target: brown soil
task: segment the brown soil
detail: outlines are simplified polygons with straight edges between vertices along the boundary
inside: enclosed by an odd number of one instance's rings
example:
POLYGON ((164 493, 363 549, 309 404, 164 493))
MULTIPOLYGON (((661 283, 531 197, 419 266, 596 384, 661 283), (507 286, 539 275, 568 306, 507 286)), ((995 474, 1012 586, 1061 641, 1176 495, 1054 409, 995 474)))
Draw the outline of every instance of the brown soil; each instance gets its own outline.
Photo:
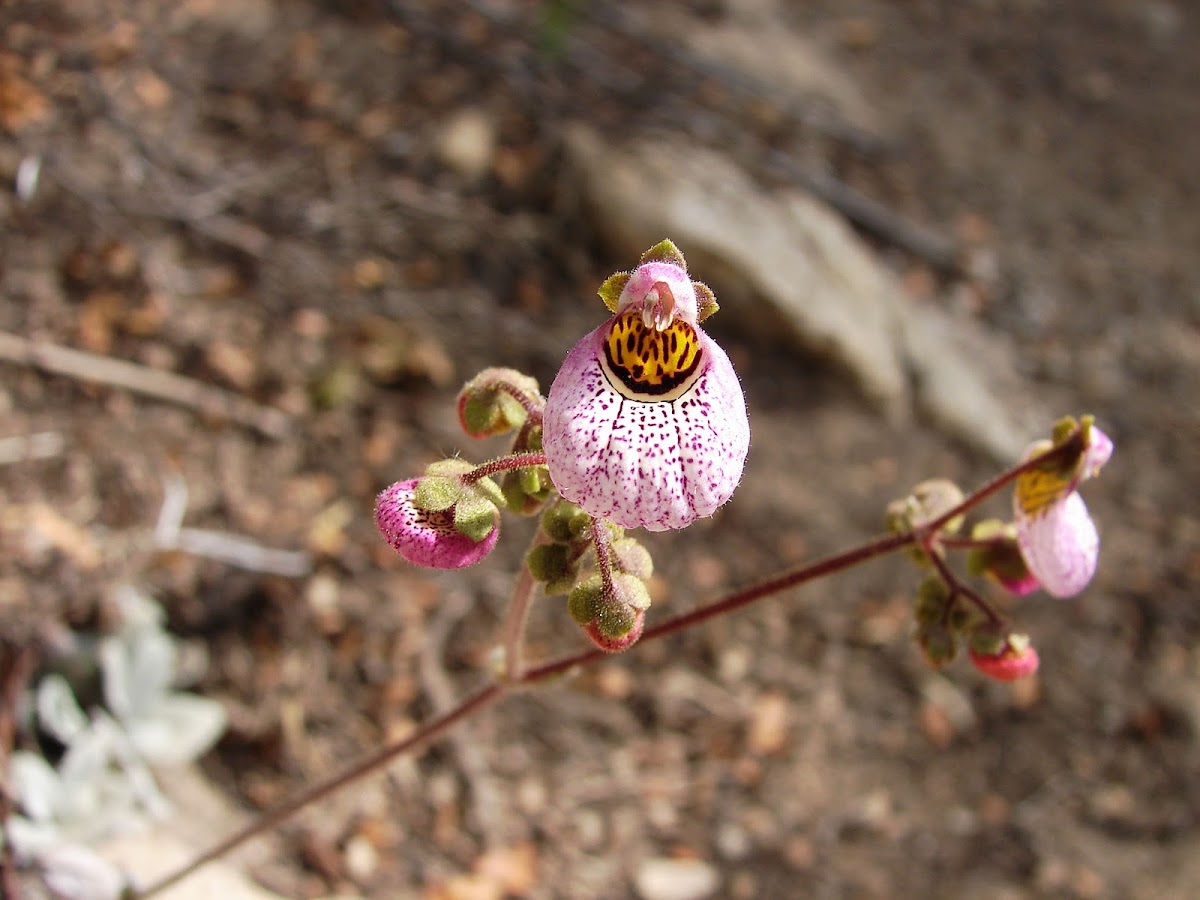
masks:
MULTIPOLYGON (((1022 342, 1024 375, 1061 413, 1093 411, 1118 444, 1115 459, 1087 495, 1105 538, 1100 573, 1083 597, 1063 603, 1036 596, 1010 608, 1041 650, 1041 676, 1016 688, 987 683, 965 665, 931 674, 907 637, 913 571, 891 559, 612 661, 567 683, 509 700, 446 742, 286 825, 282 856, 256 873, 283 895, 448 896, 616 897, 630 895, 641 862, 661 856, 710 860, 728 897, 1183 897, 1200 895, 1200 611, 1200 519, 1193 505, 1200 479, 1200 106, 1200 18, 1181 2, 787 3, 779 25, 818 39, 885 115, 883 147, 753 102, 673 49, 622 32, 616 3, 555 26, 555 3, 17 1, 0 8, 0 175, 13 186, 23 159, 43 161, 33 198, 0 195, 0 329, 197 378, 291 413, 295 427, 282 441, 211 415, 19 366, 0 363, 0 437, 51 430, 66 438, 60 456, 0 466, 0 622, 10 642, 58 621, 84 630, 104 621, 114 585, 137 582, 163 601, 173 631, 205 647, 212 663, 200 689, 228 704, 232 727, 204 766, 242 804, 263 808, 411 727, 479 683, 529 524, 508 522, 497 554, 465 575, 419 572, 394 559, 371 527, 373 493, 449 452, 481 459, 501 448, 475 445, 457 431, 452 406, 456 385, 487 364, 517 366, 548 385, 567 347, 604 315, 594 287, 632 260, 612 259, 574 201, 559 142, 566 124, 583 120, 616 137, 666 125, 742 154, 764 146, 827 163, 844 180, 914 220, 987 249, 999 277, 939 276, 937 292, 1022 342), (294 580, 149 548, 165 477, 179 474, 190 489, 187 523, 314 553, 316 575, 294 580), (466 108, 484 110, 497 142, 478 178, 445 165, 438 135, 466 108), (378 853, 373 867, 355 865, 365 842, 378 853)), ((657 565, 655 617, 686 609, 730 587, 875 534, 886 502, 930 474, 976 484, 991 473, 985 461, 919 424, 886 424, 819 362, 752 346, 743 329, 717 316, 713 330, 740 368, 755 437, 743 485, 721 516, 677 535, 648 537, 657 565)), ((543 657, 583 646, 559 602, 535 609, 530 654, 543 657)), ((913 286, 931 283, 924 263, 879 246, 913 286)), ((698 17, 720 18, 722 3, 679 3, 698 17)))

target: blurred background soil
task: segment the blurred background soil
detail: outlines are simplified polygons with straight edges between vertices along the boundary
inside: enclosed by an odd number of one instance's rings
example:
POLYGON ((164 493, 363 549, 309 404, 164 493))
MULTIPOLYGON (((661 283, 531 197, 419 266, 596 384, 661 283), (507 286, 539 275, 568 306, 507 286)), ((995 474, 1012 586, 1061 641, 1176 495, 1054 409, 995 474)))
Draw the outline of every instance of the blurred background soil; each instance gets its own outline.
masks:
MULTIPOLYGON (((285 897, 966 897, 1180 898, 1200 895, 1200 512, 1200 103, 1200 15, 1186 3, 1159 0, 564 3, 269 0, 16 0, 0 11, 0 331, 217 385, 259 406, 247 415, 157 400, 19 362, 0 362, 0 439, 52 432, 48 453, 16 453, 0 467, 0 626, 10 646, 62 627, 103 628, 116 586, 135 583, 162 601, 172 630, 208 655, 200 690, 228 705, 230 729, 201 767, 240 806, 262 809, 411 728, 480 683, 530 523, 507 520, 498 552, 462 575, 415 571, 376 537, 370 514, 376 491, 456 451, 478 460, 503 450, 460 435, 452 407, 457 386, 487 364, 518 367, 548 386, 567 348, 606 316, 594 290, 608 273, 633 265, 622 236, 590 214, 564 136, 582 126, 620 148, 678 140, 723 154, 767 190, 805 188, 798 172, 818 172, 949 243, 952 256, 922 255, 868 229, 864 238, 913 303, 942 308, 1017 350, 1012 371, 981 372, 988 383, 1026 385, 1007 408, 1096 414, 1118 451, 1086 496, 1104 536, 1099 574, 1084 595, 1064 603, 1036 595, 1007 607, 1042 652, 1039 678, 1010 686, 989 683, 963 663, 933 673, 911 644, 908 612, 917 575, 899 559, 877 562, 507 701, 440 744, 293 820, 252 873, 285 897), (186 524, 309 555, 300 577, 154 547, 152 531, 171 478, 187 486, 186 524), (750 67, 720 66, 699 51, 700 35, 731 26, 802 42, 845 87, 807 95, 753 69, 784 45, 750 42, 750 67)), ((978 485, 997 463, 919 414, 885 415, 811 346, 762 339, 753 306, 736 305, 711 320, 744 380, 754 437, 744 481, 726 510, 682 533, 647 537, 657 565, 653 619, 686 610, 730 588, 878 533, 885 503, 933 474, 978 485)), ((584 646, 558 600, 534 609, 530 655, 544 658, 584 646)))

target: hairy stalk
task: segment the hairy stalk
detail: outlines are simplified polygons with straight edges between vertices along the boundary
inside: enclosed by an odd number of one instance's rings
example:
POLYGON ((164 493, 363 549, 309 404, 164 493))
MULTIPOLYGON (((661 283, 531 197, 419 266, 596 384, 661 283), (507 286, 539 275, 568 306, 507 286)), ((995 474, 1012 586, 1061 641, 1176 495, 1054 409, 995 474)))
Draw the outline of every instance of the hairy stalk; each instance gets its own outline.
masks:
POLYGON ((595 553, 597 567, 605 592, 610 595, 614 592, 609 535, 607 526, 603 520, 592 517, 590 526, 595 553))
POLYGON ((511 454, 493 459, 479 465, 463 476, 463 481, 468 484, 476 482, 483 478, 505 471, 545 464, 546 460, 545 454, 539 451, 511 454))
POLYGON ((524 662, 523 658, 525 629, 537 584, 524 560, 534 548, 545 542, 544 531, 539 527, 533 537, 520 566, 506 620, 504 634, 504 680, 509 683, 517 683, 524 675, 524 662))
MULTIPOLYGON (((380 749, 339 774, 295 796, 190 861, 184 867, 141 890, 129 894, 135 900, 153 896, 255 836, 273 828, 304 807, 377 770, 404 753, 411 752, 439 738, 456 725, 487 708, 519 687, 537 684, 612 655, 595 648, 525 670, 517 678, 485 686, 445 714, 425 724, 414 735, 380 749)), ((709 605, 649 628, 643 634, 638 643, 661 639, 783 591, 844 570, 912 544, 926 545, 943 525, 983 502, 1027 471, 1081 451, 1078 432, 1067 441, 993 478, 949 511, 912 532, 876 538, 860 546, 801 567, 736 592, 709 605)), ((497 471, 545 463, 544 453, 514 454, 484 464, 468 476, 483 477, 497 471)), ((602 523, 592 522, 598 560, 607 558, 608 544, 602 523)), ((511 616, 506 641, 523 632, 524 610, 511 616)))
MULTIPOLYGON (((952 595, 964 597, 982 613, 992 625, 999 626, 1003 624, 1003 617, 977 592, 964 583, 946 563, 931 540, 921 542, 922 548, 952 595)), ((947 616, 953 604, 949 603, 947 607, 947 616)))

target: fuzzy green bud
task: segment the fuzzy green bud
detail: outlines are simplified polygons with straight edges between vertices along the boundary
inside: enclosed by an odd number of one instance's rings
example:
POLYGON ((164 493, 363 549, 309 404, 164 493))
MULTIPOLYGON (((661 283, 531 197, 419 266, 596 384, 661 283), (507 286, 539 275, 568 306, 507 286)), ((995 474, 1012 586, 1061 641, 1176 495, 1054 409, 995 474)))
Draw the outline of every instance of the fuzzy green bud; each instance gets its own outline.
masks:
POLYGON ((590 526, 591 517, 575 504, 561 499, 545 511, 542 517, 542 529, 552 541, 567 543, 578 539, 590 526))
POLYGON ((476 494, 463 497, 454 507, 454 526, 457 531, 476 542, 481 541, 495 529, 499 516, 499 512, 495 504, 486 497, 476 494))
POLYGON ((931 573, 923 579, 918 587, 914 607, 914 618, 919 625, 929 625, 941 622, 945 616, 946 606, 950 599, 950 592, 942 578, 935 573, 931 573))
POLYGON ((585 625, 595 620, 601 611, 603 603, 603 584, 599 575, 594 575, 575 585, 568 595, 567 605, 569 614, 578 624, 585 625))
POLYGON ((413 495, 413 505, 419 509, 429 512, 444 511, 455 505, 464 495, 467 489, 460 478, 437 475, 426 475, 419 480, 413 495))
POLYGON ((617 568, 643 581, 651 577, 653 570, 653 562, 649 553, 643 545, 635 539, 626 537, 615 541, 611 546, 613 561, 617 568))
POLYGON ((460 423, 466 433, 474 437, 481 438, 508 432, 520 427, 528 417, 527 406, 539 407, 544 404, 536 380, 515 370, 506 368, 487 368, 467 383, 459 393, 457 408, 460 423))
POLYGON ((576 568, 569 549, 565 544, 557 543, 536 545, 526 556, 526 565, 535 580, 543 582, 559 582, 568 578, 574 579, 576 568))
POLYGON ((928 663, 935 668, 940 668, 953 660, 957 654, 957 641, 953 633, 939 625, 927 625, 918 629, 916 639, 928 663))

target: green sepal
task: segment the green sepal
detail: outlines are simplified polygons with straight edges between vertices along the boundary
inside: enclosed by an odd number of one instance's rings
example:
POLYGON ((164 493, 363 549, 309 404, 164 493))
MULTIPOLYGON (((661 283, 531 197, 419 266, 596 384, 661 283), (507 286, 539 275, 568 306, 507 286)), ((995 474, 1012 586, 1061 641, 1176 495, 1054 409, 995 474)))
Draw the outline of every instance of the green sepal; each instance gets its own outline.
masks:
POLYGON ((637 609, 623 604, 614 604, 601 610, 594 620, 597 628, 604 637, 612 639, 618 639, 627 635, 635 627, 637 620, 637 609))
POLYGON ((645 610, 651 606, 651 598, 644 581, 629 573, 618 572, 613 574, 613 582, 615 594, 615 599, 618 603, 629 606, 636 610, 645 610))
POLYGON ((603 584, 599 575, 593 575, 573 587, 568 596, 567 605, 568 611, 573 620, 581 625, 585 625, 595 620, 602 610, 603 596, 603 584))
POLYGON ((416 508, 429 512, 444 511, 457 504, 467 491, 460 478, 437 475, 426 475, 419 480, 414 492, 413 503, 416 508))
POLYGON ((719 311, 719 306, 714 293, 707 285, 701 282, 692 282, 696 294, 698 314, 698 321, 702 322, 712 315, 719 311))
POLYGON ((576 540, 590 524, 590 516, 575 504, 561 499, 545 511, 542 518, 542 529, 551 540, 566 543, 576 540))
POLYGON ((631 272, 619 272, 611 275, 604 281, 598 290, 598 294, 610 312, 617 313, 619 306, 619 299, 621 294, 631 277, 631 272))
POLYGON ((643 580, 650 578, 653 572, 653 562, 649 552, 640 542, 633 538, 623 538, 614 542, 611 547, 614 563, 620 570, 643 580))
POLYGON ((446 476, 451 477, 464 475, 474 470, 475 466, 467 460, 456 457, 436 461, 428 466, 425 471, 426 475, 446 476))
POLYGON ((477 494, 464 497, 454 506, 454 526, 457 531, 476 542, 482 541, 495 529, 499 513, 496 505, 486 498, 477 494))
POLYGON ((955 635, 945 628, 939 625, 922 626, 917 632, 916 639, 928 663, 935 668, 940 668, 953 660, 957 654, 958 647, 955 635))
POLYGON ((563 596, 568 595, 574 586, 577 573, 574 573, 569 576, 559 579, 545 582, 543 586, 543 591, 546 596, 563 596))
POLYGON ((985 626, 975 629, 968 637, 969 648, 979 655, 988 656, 997 656, 1005 650, 1010 641, 1008 634, 997 631, 994 627, 985 626))
POLYGON ((678 266, 686 271, 687 267, 685 259, 682 253, 673 242, 668 239, 658 243, 641 255, 640 264, 645 264, 651 262, 662 262, 671 263, 678 266))
MULTIPOLYGON (((522 469, 506 473, 501 483, 506 508, 519 515, 534 515, 550 497, 553 492, 546 475, 546 484, 538 490, 532 491, 527 490, 525 474, 528 470, 522 469)), ((541 467, 531 467, 536 469, 541 467)))
POLYGON ((919 625, 929 625, 941 622, 945 615, 946 606, 950 598, 949 590, 941 577, 935 573, 930 573, 921 582, 918 587, 914 604, 914 618, 919 625))
POLYGON ((492 478, 484 476, 478 479, 468 486, 468 491, 486 499, 495 507, 505 506, 506 502, 504 493, 492 478))
POLYGON ((564 543, 540 544, 529 551, 526 558, 526 564, 533 578, 542 582, 554 582, 569 578, 573 581, 576 573, 576 567, 571 557, 569 549, 564 543))
POLYGON ((482 371, 464 385, 458 394, 457 409, 461 427, 472 437, 482 438, 511 431, 523 425, 528 417, 527 407, 513 395, 513 391, 526 398, 529 404, 540 408, 544 403, 536 379, 510 368, 491 367, 482 371))

